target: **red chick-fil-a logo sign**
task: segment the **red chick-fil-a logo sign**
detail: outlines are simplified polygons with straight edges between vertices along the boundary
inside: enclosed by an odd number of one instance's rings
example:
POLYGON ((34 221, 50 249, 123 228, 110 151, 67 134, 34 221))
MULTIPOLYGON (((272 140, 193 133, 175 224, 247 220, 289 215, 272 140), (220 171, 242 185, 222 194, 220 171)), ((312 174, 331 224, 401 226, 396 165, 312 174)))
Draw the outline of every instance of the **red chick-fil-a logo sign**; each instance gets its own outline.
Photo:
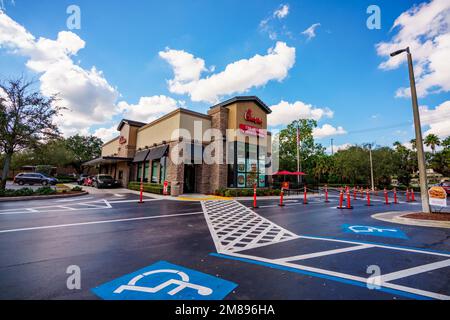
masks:
POLYGON ((119 144, 125 144, 127 141, 125 137, 121 136, 120 136, 119 140, 119 144))
POLYGON ((261 118, 255 117, 253 115, 253 111, 251 109, 247 109, 247 110, 244 115, 245 120, 251 122, 262 125, 261 124, 263 123, 263 121, 261 118))

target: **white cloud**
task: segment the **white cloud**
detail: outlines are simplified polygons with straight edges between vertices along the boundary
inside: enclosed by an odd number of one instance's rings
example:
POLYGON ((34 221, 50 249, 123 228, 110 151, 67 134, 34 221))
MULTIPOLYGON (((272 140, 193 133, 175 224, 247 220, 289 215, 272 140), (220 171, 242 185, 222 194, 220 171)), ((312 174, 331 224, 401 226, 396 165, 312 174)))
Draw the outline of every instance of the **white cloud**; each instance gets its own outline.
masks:
MULTIPOLYGON (((395 21, 392 29, 398 31, 389 42, 381 42, 376 45, 377 53, 381 56, 389 58, 380 64, 381 69, 388 70, 397 68, 406 61, 405 54, 399 55, 395 57, 389 57, 389 54, 394 51, 405 48, 409 46, 415 63, 415 73, 417 76, 417 91, 419 96, 425 96, 431 93, 446 91, 450 91, 450 65, 449 61, 450 53, 450 1, 446 0, 433 0, 413 7, 400 15, 395 21)), ((409 87, 397 89, 396 97, 410 96, 409 87)))
POLYGON ((424 137, 429 134, 436 134, 441 138, 445 138, 450 135, 450 100, 444 102, 438 106, 434 109, 430 109, 426 106, 420 106, 421 126, 429 126, 428 130, 423 133, 424 137))
POLYGON ((199 80, 201 73, 206 70, 204 60, 200 58, 196 58, 191 54, 181 50, 172 50, 166 47, 166 50, 159 52, 159 56, 168 62, 172 66, 174 73, 174 78, 172 81, 178 82, 199 80))
POLYGON ((315 37, 316 35, 316 29, 322 24, 318 23, 315 23, 301 33, 306 36, 308 40, 309 40, 315 37))
POLYGON ((103 142, 106 142, 111 140, 119 135, 119 133, 117 130, 117 126, 112 126, 114 127, 106 128, 100 128, 96 130, 93 134, 93 135, 98 137, 98 138, 102 139, 103 142))
POLYGON ((321 127, 317 127, 313 129, 313 137, 319 139, 332 136, 343 135, 347 133, 344 129, 343 127, 339 126, 336 128, 329 124, 325 124, 321 127))
POLYGON ((168 81, 170 92, 178 94, 188 94, 192 101, 203 101, 214 103, 218 101, 220 97, 237 93, 243 93, 254 87, 259 87, 264 85, 271 80, 281 81, 288 75, 288 71, 292 68, 295 62, 295 48, 287 46, 285 42, 277 42, 274 48, 270 48, 266 55, 262 56, 258 54, 249 59, 244 59, 228 64, 222 72, 216 73, 204 78, 199 77, 204 68, 204 63, 202 59, 195 58, 190 54, 182 50, 175 50, 167 49, 159 55, 170 64, 174 70, 175 77, 168 81))
MULTIPOLYGON (((89 134, 90 127, 110 121, 113 116, 121 113, 125 116, 135 120, 144 121, 149 121, 175 109, 178 104, 184 104, 169 97, 164 96, 142 97, 137 105, 131 105, 123 101, 116 103, 120 95, 115 88, 111 86, 100 71, 93 67, 89 70, 84 69, 73 62, 72 58, 85 46, 85 42, 77 35, 68 31, 59 32, 56 40, 41 38, 37 39, 22 26, 0 11, 0 48, 4 48, 12 54, 24 56, 28 58, 26 65, 31 70, 40 74, 40 89, 43 94, 49 96, 57 93, 59 98, 58 105, 68 108, 55 120, 66 136, 77 134, 89 134)), ((190 81, 199 78, 200 72, 204 71, 204 62, 200 59, 196 59, 188 54, 183 56, 175 55, 167 50, 165 56, 175 67, 176 81, 190 81)), ((106 139, 113 136, 113 128, 99 128, 94 133, 106 139)))
POLYGON ((56 40, 41 38, 37 39, 22 26, 17 23, 4 13, 0 11, 0 47, 6 48, 11 53, 27 57, 27 67, 40 74, 40 87, 43 94, 48 96, 58 94, 58 105, 68 108, 57 120, 64 134, 84 133, 89 126, 110 120, 118 111, 115 103, 119 94, 116 89, 111 86, 103 76, 103 74, 94 67, 89 70, 84 69, 74 63, 71 57, 76 55, 80 49, 84 48, 85 42, 77 35, 68 31, 59 32, 56 40))
POLYGON ((325 117, 329 118, 333 117, 333 112, 328 108, 321 108, 315 107, 311 104, 307 104, 301 101, 297 101, 293 103, 290 103, 282 100, 278 104, 271 106, 272 113, 268 115, 268 123, 271 127, 282 125, 287 125, 295 120, 302 119, 310 119, 319 120, 325 117))
POLYGON ((330 144, 326 149, 326 153, 331 154, 332 152, 333 151, 335 153, 342 150, 346 150, 352 146, 354 145, 349 143, 343 143, 345 144, 337 145, 333 145, 333 150, 332 149, 330 144))
POLYGON ((145 122, 150 122, 162 116, 163 115, 172 111, 183 105, 183 102, 178 102, 172 98, 162 95, 159 96, 141 97, 138 104, 131 104, 131 105, 124 101, 119 102, 118 106, 125 118, 138 121, 145 122))
POLYGON ((285 5, 281 5, 273 14, 273 16, 279 19, 282 19, 286 17, 289 13, 289 5, 287 4, 283 4, 285 5))

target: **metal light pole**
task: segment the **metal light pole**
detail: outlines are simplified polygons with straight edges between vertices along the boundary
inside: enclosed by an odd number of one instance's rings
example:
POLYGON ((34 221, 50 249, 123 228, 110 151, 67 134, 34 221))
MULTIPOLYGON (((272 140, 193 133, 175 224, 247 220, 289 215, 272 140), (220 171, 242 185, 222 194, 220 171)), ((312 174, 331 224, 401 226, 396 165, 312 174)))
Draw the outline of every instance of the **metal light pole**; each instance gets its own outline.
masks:
POLYGON ((406 48, 396 51, 390 54, 391 57, 393 57, 404 52, 408 53, 407 54, 408 64, 410 84, 413 112, 415 129, 416 143, 417 154, 418 158, 419 178, 421 195, 422 205, 422 211, 427 213, 431 213, 431 209, 429 203, 426 167, 422 135, 420 119, 415 81, 413 67, 412 56, 409 47, 406 48))
POLYGON ((373 169, 372 152, 372 146, 373 145, 369 144, 369 155, 370 161, 371 177, 371 187, 372 191, 376 190, 374 188, 374 180, 373 169))

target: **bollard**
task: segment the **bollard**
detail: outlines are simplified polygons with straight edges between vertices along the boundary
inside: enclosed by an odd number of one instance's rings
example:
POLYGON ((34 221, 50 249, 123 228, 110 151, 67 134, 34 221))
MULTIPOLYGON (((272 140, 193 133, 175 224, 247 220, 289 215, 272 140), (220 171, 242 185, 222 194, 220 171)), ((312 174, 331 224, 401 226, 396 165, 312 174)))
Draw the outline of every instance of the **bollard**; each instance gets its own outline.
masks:
POLYGON ((408 187, 406 190, 406 202, 410 202, 410 195, 408 187))
POLYGON ((364 199, 364 190, 362 186, 360 190, 360 195, 361 199, 364 199))
POLYGON ((140 189, 140 199, 138 203, 141 204, 143 203, 143 182, 141 178, 140 189))
POLYGON ((385 203, 387 205, 389 205, 388 193, 385 187, 384 191, 385 203))
POLYGON ((328 199, 328 192, 327 185, 325 185, 325 201, 326 203, 330 202, 328 199))
POLYGON ((411 189, 411 201, 413 202, 417 201, 415 199, 415 196, 414 189, 411 189))
POLYGON ((304 195, 303 204, 308 204, 307 199, 307 188, 305 185, 304 190, 304 195))
POLYGON ((343 200, 344 194, 343 196, 343 192, 341 189, 339 199, 339 206, 336 208, 340 209, 344 209, 343 204, 343 200))
POLYGON ((253 204, 253 208, 258 208, 257 203, 257 197, 256 184, 254 185, 254 189, 253 204))
POLYGON ((371 202, 369 189, 368 188, 366 194, 367 198, 367 202, 366 206, 372 206, 371 202))
POLYGON ((350 192, 348 192, 347 195, 347 204, 346 209, 353 209, 353 207, 351 205, 351 199, 350 192))
POLYGON ((353 192, 353 199, 356 200, 357 195, 356 194, 357 190, 356 192, 356 187, 354 187, 353 192))
POLYGON ((375 188, 375 195, 378 196, 378 190, 379 189, 375 188))
POLYGON ((283 203, 284 191, 283 187, 282 189, 281 187, 280 200, 279 206, 281 207, 285 206, 283 203))
POLYGON ((396 188, 394 188, 394 204, 398 204, 397 193, 396 188))

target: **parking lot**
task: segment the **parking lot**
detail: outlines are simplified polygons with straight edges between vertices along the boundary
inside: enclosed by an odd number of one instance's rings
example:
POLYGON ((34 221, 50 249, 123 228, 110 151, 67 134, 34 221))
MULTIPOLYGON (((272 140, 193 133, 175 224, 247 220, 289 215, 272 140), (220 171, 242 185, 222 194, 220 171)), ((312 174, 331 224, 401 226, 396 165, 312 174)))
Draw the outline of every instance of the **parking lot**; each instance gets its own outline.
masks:
POLYGON ((251 200, 178 201, 146 198, 144 203, 138 205, 138 195, 130 193, 116 193, 114 191, 67 199, 0 203, 0 273, 0 299, 247 299, 450 299, 450 229, 400 225, 373 219, 371 215, 387 211, 420 211, 420 204, 416 202, 384 205, 382 199, 374 199, 373 206, 367 207, 364 200, 353 201, 353 210, 337 210, 338 195, 330 195, 330 203, 325 203, 323 197, 310 198, 307 205, 300 199, 288 199, 283 207, 278 207, 278 200, 258 200, 258 209, 253 209, 251 200), (68 289, 68 266, 79 266, 81 289, 68 289), (150 277, 159 272, 174 272, 183 279, 150 277), (378 270, 380 276, 375 281, 367 280, 378 270), (119 286, 129 293, 119 293, 119 286))

